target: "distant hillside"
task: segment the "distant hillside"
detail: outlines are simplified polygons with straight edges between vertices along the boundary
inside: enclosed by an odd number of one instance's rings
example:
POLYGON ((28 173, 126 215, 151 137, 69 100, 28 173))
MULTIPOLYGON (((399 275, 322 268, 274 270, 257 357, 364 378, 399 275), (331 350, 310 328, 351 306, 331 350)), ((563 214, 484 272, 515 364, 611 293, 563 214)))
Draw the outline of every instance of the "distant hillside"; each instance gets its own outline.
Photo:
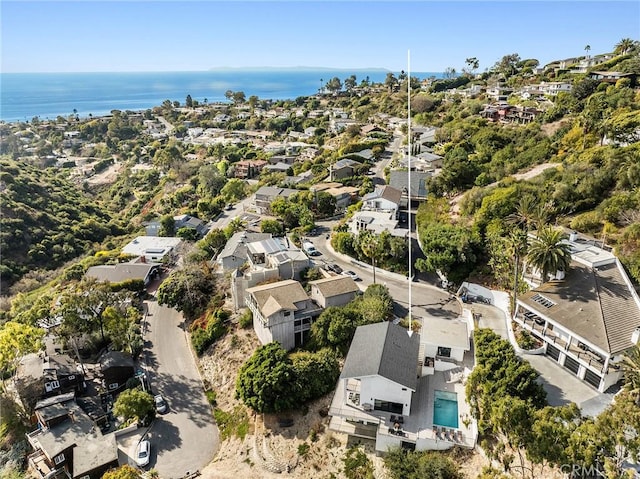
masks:
POLYGON ((107 212, 66 179, 68 171, 58 172, 52 169, 42 170, 32 165, 2 157, 0 161, 0 197, 2 206, 0 212, 0 292, 6 295, 8 287, 28 271, 37 268, 55 268, 87 251, 94 243, 102 241, 112 233, 109 223, 111 217, 107 212))

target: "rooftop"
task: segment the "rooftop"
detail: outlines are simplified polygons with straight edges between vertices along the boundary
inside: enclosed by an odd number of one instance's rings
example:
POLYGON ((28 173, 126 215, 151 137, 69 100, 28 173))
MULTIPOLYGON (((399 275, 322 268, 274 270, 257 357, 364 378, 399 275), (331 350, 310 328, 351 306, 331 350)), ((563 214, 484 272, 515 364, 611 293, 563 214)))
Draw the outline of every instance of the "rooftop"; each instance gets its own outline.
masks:
POLYGON ((308 299, 308 295, 297 280, 287 280, 254 287, 247 289, 247 293, 253 295, 260 310, 267 316, 281 310, 296 310, 299 308, 294 304, 308 299))
POLYGON ((119 283, 127 280, 136 279, 144 280, 149 274, 151 270, 159 266, 161 263, 139 263, 127 262, 113 265, 101 265, 89 267, 85 275, 100 281, 104 281, 114 283, 119 283))
POLYGON ((640 326, 640 302, 619 263, 615 262, 592 268, 573 260, 564 280, 558 281, 550 281, 520 296, 519 302, 570 331, 594 346, 609 354, 619 353, 633 346, 631 338, 634 330, 640 326), (540 302, 540 297, 545 298, 544 304, 540 302))
POLYGON ((407 330, 390 322, 385 321, 378 323, 361 326, 357 328, 348 353, 345 362, 340 378, 356 378, 379 375, 415 391, 417 386, 417 377, 416 373, 419 345, 419 334, 414 334, 410 336, 407 330))
POLYGON ((454 320, 431 316, 425 316, 423 320, 421 331, 421 336, 424 342, 435 345, 452 347, 464 349, 466 351, 470 350, 470 341, 468 327, 466 321, 460 320, 454 320))
POLYGON ((317 287, 320 292, 325 298, 359 291, 357 284, 353 280, 353 279, 347 276, 334 276, 309 282, 310 285, 317 287))

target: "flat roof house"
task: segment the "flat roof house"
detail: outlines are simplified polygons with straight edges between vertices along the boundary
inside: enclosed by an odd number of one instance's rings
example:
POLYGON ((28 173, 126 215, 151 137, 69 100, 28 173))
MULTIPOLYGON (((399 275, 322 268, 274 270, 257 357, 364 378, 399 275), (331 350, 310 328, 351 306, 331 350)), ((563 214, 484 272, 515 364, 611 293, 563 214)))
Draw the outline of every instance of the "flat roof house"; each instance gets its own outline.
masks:
POLYGON ((320 315, 322 309, 314 303, 304 290, 299 282, 292 280, 287 280, 246 289, 246 304, 252 312, 254 329, 262 344, 267 344, 273 341, 279 342, 285 350, 290 350, 302 345, 308 338, 312 321, 316 317, 320 315))
POLYGON ((171 255, 177 246, 182 243, 182 239, 177 237, 140 236, 138 236, 122 249, 123 254, 131 255, 137 257, 144 257, 146 262, 161 262, 165 256, 171 255))
POLYGON ((89 267, 85 275, 90 278, 93 278, 100 282, 119 283, 130 280, 143 280, 145 287, 153 279, 158 272, 160 267, 160 263, 132 262, 126 262, 113 265, 101 265, 89 267))
POLYGON ((572 234, 568 241, 571 246, 573 260, 568 271, 518 297, 514 319, 521 327, 543 342, 546 355, 579 378, 602 393, 620 380, 623 374, 619 365, 626 350, 637 344, 640 337, 640 300, 622 265, 614 255, 591 242, 572 234))

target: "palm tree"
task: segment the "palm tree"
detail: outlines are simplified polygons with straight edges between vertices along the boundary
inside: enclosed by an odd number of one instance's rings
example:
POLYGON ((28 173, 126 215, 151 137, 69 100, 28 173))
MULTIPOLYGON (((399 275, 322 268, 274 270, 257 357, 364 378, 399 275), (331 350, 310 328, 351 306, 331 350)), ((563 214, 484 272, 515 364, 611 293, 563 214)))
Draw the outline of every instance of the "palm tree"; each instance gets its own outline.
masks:
POLYGON ((616 44, 614 52, 619 54, 624 55, 630 52, 634 48, 638 45, 638 42, 633 40, 629 38, 624 38, 617 44, 616 44))
POLYGON ((384 243, 380 237, 368 230, 363 230, 360 234, 358 239, 360 247, 363 253, 367 258, 371 259, 373 272, 373 283, 376 284, 376 262, 382 254, 382 250, 384 243))
POLYGON ((538 231, 537 237, 530 243, 527 255, 527 261, 541 271, 542 283, 546 282, 550 272, 562 271, 566 271, 570 265, 571 257, 570 244, 563 242, 566 235, 560 230, 548 226, 538 231))
POLYGON ((586 53, 587 58, 589 58, 589 53, 591 49, 590 45, 587 44, 584 48, 584 49, 586 53))

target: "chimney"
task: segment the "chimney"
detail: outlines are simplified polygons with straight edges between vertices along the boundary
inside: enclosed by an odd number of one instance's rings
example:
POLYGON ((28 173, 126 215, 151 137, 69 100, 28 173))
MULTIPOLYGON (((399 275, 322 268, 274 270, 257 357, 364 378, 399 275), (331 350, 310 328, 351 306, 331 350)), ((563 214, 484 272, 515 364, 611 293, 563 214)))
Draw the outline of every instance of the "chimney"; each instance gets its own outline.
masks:
POLYGON ((577 232, 575 231, 571 231, 569 234, 569 241, 571 242, 575 242, 577 239, 577 232))

